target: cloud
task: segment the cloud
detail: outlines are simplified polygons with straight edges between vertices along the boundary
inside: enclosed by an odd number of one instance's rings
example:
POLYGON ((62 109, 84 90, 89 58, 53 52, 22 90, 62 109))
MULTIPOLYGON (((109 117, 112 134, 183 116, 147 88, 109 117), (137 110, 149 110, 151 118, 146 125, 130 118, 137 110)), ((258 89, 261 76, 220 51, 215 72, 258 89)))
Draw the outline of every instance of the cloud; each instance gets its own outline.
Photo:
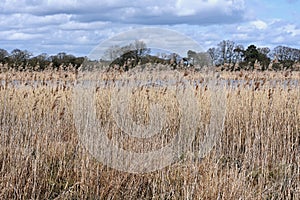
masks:
POLYGON ((204 0, 200 1, 188 0, 178 0, 176 4, 176 8, 178 11, 177 15, 180 16, 188 16, 203 13, 217 11, 222 13, 225 14, 231 15, 235 11, 241 11, 245 10, 244 1, 240 0, 234 0, 230 1, 222 0, 204 0))
POLYGON ((215 46, 222 40, 231 40, 246 46, 251 43, 266 46, 287 45, 300 46, 299 34, 299 23, 295 20, 288 21, 281 18, 287 16, 277 9, 285 6, 285 10, 295 6, 286 3, 297 3, 297 0, 287 0, 282 4, 277 5, 277 1, 270 3, 256 0, 252 1, 238 0, 169 0, 161 1, 139 0, 129 2, 122 0, 90 0, 86 1, 74 0, 22 0, 16 1, 2 0, 0 7, 0 47, 9 50, 17 48, 30 50, 35 54, 46 52, 52 54, 63 51, 78 55, 86 55, 100 42, 119 33, 141 27, 160 27, 173 29, 197 40, 203 49, 215 46))
POLYGON ((0 37, 3 38, 4 38, 9 41, 13 40, 16 41, 26 41, 35 39, 39 39, 43 37, 43 35, 41 34, 29 33, 12 31, 4 31, 0 32, 0 37))
POLYGON ((77 20, 82 22, 103 21, 118 22, 132 24, 176 24, 180 23, 189 24, 208 24, 217 22, 220 23, 231 23, 244 20, 245 9, 244 0, 184 0, 149 1, 139 0, 130 3, 120 0, 91 0, 87 1, 55 0, 50 1, 22 0, 17 2, 5 0, 3 4, 0 5, 0 9, 6 14, 25 13, 37 16, 67 14, 71 14, 73 20, 77 20))
POLYGON ((105 17, 104 16, 105 20, 120 21, 124 23, 129 23, 153 25, 176 24, 189 24, 204 25, 216 23, 232 23, 244 20, 244 15, 245 8, 241 4, 234 1, 218 0, 197 1, 191 0, 185 0, 187 1, 178 0, 177 2, 163 1, 160 3, 144 7, 139 5, 128 7, 112 9, 110 15, 105 17))
POLYGON ((297 25, 293 24, 289 24, 283 27, 283 29, 284 31, 294 37, 296 36, 300 36, 300 29, 295 26, 297 25))
POLYGON ((257 29, 262 30, 266 29, 268 27, 267 23, 263 22, 265 21, 259 20, 255 20, 257 21, 252 21, 250 24, 254 25, 257 29))
POLYGON ((100 43, 92 53, 89 58, 96 59, 104 55, 106 50, 113 46, 118 46, 122 47, 133 43, 137 40, 141 40, 146 43, 147 47, 154 49, 158 49, 162 50, 176 53, 182 56, 186 56, 187 50, 192 50, 198 52, 205 51, 198 42, 187 36, 177 31, 169 29, 163 28, 148 27, 146 28, 142 28, 134 29, 118 34, 111 38, 100 43))

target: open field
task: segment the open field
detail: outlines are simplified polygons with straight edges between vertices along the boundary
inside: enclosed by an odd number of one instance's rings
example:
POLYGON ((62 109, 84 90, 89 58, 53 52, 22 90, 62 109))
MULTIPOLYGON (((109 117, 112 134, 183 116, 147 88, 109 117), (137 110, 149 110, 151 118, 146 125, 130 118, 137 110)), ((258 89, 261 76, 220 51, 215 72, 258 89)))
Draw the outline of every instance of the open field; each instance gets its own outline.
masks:
MULTIPOLYGON (((73 98, 74 86, 79 78, 86 76, 75 71, 21 72, 11 72, 0 73, 0 199, 300 199, 300 72, 223 72, 217 73, 183 71, 175 74, 182 78, 194 82, 193 88, 197 104, 191 109, 199 109, 200 120, 194 122, 198 130, 191 150, 199 148, 199 142, 208 129, 211 115, 210 103, 212 91, 207 87, 208 81, 217 76, 219 82, 226 81, 222 88, 226 93, 226 112, 224 128, 216 145, 208 155, 200 159, 187 153, 177 162, 161 170, 149 173, 127 173, 110 168, 97 161, 82 145, 76 130, 73 108, 76 102, 73 98)), ((180 124, 182 124, 180 107, 176 101, 172 90, 162 87, 150 86, 146 88, 138 88, 131 99, 128 109, 133 119, 145 124, 149 123, 149 106, 150 102, 158 102, 165 106, 167 119, 161 135, 153 139, 153 145, 148 145, 142 140, 128 138, 115 124, 111 111, 111 94, 114 86, 95 87, 97 115, 100 123, 109 125, 106 131, 107 137, 123 139, 123 148, 135 151, 144 151, 165 145, 178 131, 180 124)), ((115 73, 109 72, 97 77, 102 81, 110 83, 127 78, 138 77, 143 80, 147 79, 144 74, 115 73)), ((160 72, 159 76, 167 80, 173 76, 175 72, 160 72)))

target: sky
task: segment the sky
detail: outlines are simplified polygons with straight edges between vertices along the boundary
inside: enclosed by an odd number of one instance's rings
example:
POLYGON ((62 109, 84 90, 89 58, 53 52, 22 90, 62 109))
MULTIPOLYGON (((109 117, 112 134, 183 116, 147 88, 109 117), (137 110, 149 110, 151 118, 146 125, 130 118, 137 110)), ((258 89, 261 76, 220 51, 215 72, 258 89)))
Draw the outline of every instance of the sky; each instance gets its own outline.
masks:
POLYGON ((273 48, 279 45, 289 46, 295 48, 300 48, 300 0, 216 0, 166 0, 162 1, 146 0, 127 1, 121 0, 7 0, 1 0, 0 9, 0 48, 10 51, 17 48, 23 50, 27 50, 35 55, 45 53, 52 55, 63 52, 77 56, 86 56, 100 43, 121 33, 139 28, 164 28, 176 31, 193 39, 205 50, 211 47, 215 47, 221 40, 231 40, 246 47, 251 44, 261 47, 273 48))

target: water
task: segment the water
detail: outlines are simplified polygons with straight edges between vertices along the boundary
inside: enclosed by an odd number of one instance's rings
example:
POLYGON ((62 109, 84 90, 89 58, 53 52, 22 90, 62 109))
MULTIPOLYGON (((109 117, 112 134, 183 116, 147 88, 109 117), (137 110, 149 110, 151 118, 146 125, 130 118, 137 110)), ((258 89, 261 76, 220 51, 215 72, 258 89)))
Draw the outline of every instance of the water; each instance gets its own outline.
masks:
MULTIPOLYGON (((111 81, 113 80, 104 81, 98 80, 100 81, 93 81, 89 80, 79 81, 76 83, 72 81, 55 81, 57 82, 51 81, 25 81, 13 80, 6 83, 5 79, 0 81, 0 85, 5 86, 17 88, 36 88, 40 86, 55 87, 62 86, 69 87, 73 87, 75 84, 79 86, 87 87, 91 86, 103 88, 116 87, 142 87, 140 86, 149 87, 155 87, 178 86, 183 85, 188 83, 195 87, 197 86, 204 87, 208 85, 210 80, 202 81, 204 80, 197 80, 181 82, 175 79, 164 81, 166 80, 139 80, 135 81, 119 80, 111 81)), ((300 81, 295 79, 285 80, 270 80, 265 82, 261 80, 256 81, 252 80, 236 80, 232 79, 226 80, 222 79, 218 79, 213 82, 215 85, 228 88, 235 89, 239 87, 239 86, 248 88, 252 88, 255 84, 259 83, 261 85, 266 84, 269 86, 274 87, 281 86, 285 89, 291 87, 300 87, 300 81)))

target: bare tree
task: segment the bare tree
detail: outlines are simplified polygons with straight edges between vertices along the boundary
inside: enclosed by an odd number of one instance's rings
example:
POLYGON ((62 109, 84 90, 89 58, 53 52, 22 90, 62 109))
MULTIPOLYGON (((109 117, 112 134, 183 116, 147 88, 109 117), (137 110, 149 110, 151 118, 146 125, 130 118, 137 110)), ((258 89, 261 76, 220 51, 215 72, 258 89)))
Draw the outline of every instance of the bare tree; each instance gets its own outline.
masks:
POLYGON ((226 42, 226 59, 227 63, 232 63, 232 60, 234 53, 235 42, 228 40, 226 42))
POLYGON ((130 66, 133 67, 137 65, 142 58, 150 53, 150 50, 143 41, 139 40, 135 40, 134 42, 127 45, 121 47, 117 46, 113 46, 108 49, 105 53, 107 58, 109 58, 111 62, 112 60, 111 65, 119 65, 119 67, 126 67, 126 68, 130 66))
POLYGON ((119 57, 121 53, 121 49, 120 46, 116 45, 112 45, 114 46, 110 46, 105 52, 105 54, 104 52, 106 58, 110 61, 112 61, 119 57))
POLYGON ((9 54, 5 49, 0 49, 0 62, 4 62, 7 57, 8 59, 9 54))
POLYGON ((300 50, 298 49, 293 48, 285 46, 278 46, 273 49, 273 56, 278 58, 279 61, 299 61, 300 59, 300 50))
POLYGON ((226 63, 226 57, 227 59, 226 54, 226 41, 224 40, 220 42, 217 46, 218 46, 218 50, 220 53, 219 60, 221 63, 222 64, 226 63))
POLYGON ((214 65, 219 64, 218 61, 218 60, 220 56, 218 49, 217 49, 213 47, 214 48, 209 48, 208 51, 207 51, 212 61, 213 66, 214 65))
POLYGON ((233 63, 238 63, 243 61, 244 47, 243 45, 236 45, 234 50, 233 63))
POLYGON ((268 56, 268 55, 270 52, 271 51, 270 48, 266 47, 261 47, 257 49, 259 50, 258 51, 263 54, 267 56, 268 56))
POLYGON ((150 49, 148 47, 147 49, 146 43, 140 40, 135 40, 135 41, 132 46, 133 46, 133 47, 132 51, 133 50, 135 54, 135 65, 137 65, 141 58, 146 55, 150 53, 150 49))
POLYGON ((235 43, 232 41, 228 40, 226 41, 225 40, 221 41, 218 45, 218 50, 220 53, 220 57, 219 59, 222 64, 227 63, 231 63, 232 61, 232 59, 234 55, 234 51, 235 43))
POLYGON ((14 49, 11 53, 10 57, 12 60, 12 62, 18 65, 21 65, 19 64, 23 63, 25 64, 32 55, 31 53, 26 50, 23 51, 19 49, 14 49))

